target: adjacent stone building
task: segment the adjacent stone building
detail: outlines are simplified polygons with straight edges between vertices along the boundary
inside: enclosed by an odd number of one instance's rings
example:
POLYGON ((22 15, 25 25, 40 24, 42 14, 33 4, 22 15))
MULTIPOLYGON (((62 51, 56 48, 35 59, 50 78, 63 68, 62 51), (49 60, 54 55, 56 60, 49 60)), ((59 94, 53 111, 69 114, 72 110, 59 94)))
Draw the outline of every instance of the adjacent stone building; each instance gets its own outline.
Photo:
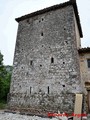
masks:
POLYGON ((80 59, 80 64, 81 78, 83 87, 87 90, 85 92, 87 96, 86 99, 86 100, 88 107, 87 112, 89 112, 90 114, 90 48, 89 47, 87 48, 82 48, 78 50, 80 59))
POLYGON ((80 49, 79 50, 80 62, 80 66, 81 72, 82 80, 87 88, 87 83, 85 82, 90 82, 90 48, 82 48, 80 49))
POLYGON ((70 1, 41 10, 21 17, 16 19, 16 20, 19 24, 17 36, 15 52, 14 59, 14 67, 13 71, 11 84, 9 98, 9 104, 10 108, 16 107, 21 108, 27 108, 36 110, 49 111, 55 111, 60 110, 61 112, 65 112, 70 113, 74 112, 75 96, 78 92, 84 94, 85 92, 81 77, 83 78, 82 75, 82 61, 79 59, 82 59, 81 48, 81 43, 80 38, 84 37, 83 36, 78 13, 77 5, 75 0, 70 0, 70 1), (80 68, 81 65, 81 70, 80 68))

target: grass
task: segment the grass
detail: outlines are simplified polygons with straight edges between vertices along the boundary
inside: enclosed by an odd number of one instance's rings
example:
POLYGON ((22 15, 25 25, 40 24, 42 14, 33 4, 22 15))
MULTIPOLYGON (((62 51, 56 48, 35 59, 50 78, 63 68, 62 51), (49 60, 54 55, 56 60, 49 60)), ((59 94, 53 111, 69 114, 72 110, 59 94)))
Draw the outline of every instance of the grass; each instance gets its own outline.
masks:
POLYGON ((7 102, 5 101, 0 101, 0 110, 5 109, 7 106, 7 102))

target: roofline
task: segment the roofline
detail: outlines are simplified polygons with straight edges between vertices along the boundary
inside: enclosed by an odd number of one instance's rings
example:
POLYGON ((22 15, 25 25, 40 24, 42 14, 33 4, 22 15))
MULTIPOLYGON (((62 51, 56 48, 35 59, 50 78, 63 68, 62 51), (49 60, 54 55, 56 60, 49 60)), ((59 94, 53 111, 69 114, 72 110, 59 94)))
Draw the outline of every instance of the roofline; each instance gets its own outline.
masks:
POLYGON ((80 35, 81 39, 83 37, 82 28, 81 27, 80 20, 78 12, 77 3, 76 5, 76 0, 69 0, 69 1, 59 4, 46 8, 43 9, 29 14, 25 15, 15 19, 18 23, 19 22, 28 18, 33 17, 37 15, 39 15, 50 11, 58 9, 71 5, 73 6, 76 18, 77 22, 80 35))
POLYGON ((86 47, 88 48, 82 48, 77 51, 80 53, 90 53, 90 47, 86 47))

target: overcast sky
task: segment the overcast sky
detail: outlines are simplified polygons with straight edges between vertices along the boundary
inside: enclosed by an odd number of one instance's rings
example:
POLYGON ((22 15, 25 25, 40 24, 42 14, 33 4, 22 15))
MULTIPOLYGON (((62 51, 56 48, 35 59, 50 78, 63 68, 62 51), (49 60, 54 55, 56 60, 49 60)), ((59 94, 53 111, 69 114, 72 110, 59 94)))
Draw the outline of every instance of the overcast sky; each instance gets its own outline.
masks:
MULTIPOLYGON (((0 0, 0 50, 1 52, 4 56, 4 64, 7 65, 11 65, 13 64, 13 60, 15 45, 17 32, 18 24, 15 20, 15 18, 19 17, 26 14, 33 12, 37 10, 44 9, 42 8, 48 7, 52 5, 59 4, 63 2, 65 2, 68 0, 0 0)), ((89 47, 90 45, 90 0, 77 0, 77 3, 80 17, 82 29, 84 37, 82 39, 82 47, 89 47)))

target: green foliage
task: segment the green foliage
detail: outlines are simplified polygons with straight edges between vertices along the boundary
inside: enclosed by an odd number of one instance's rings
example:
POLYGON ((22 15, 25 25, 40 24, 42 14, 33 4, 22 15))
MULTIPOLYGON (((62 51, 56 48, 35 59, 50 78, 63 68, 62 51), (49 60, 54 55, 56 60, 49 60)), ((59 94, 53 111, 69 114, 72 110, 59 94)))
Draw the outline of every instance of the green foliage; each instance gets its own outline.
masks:
POLYGON ((7 106, 6 101, 0 101, 0 109, 5 109, 7 106))
POLYGON ((7 95, 9 92, 10 84, 11 76, 11 72, 6 69, 6 66, 3 65, 3 56, 0 51, 0 101, 3 100, 7 101, 5 100, 7 100, 7 95))

